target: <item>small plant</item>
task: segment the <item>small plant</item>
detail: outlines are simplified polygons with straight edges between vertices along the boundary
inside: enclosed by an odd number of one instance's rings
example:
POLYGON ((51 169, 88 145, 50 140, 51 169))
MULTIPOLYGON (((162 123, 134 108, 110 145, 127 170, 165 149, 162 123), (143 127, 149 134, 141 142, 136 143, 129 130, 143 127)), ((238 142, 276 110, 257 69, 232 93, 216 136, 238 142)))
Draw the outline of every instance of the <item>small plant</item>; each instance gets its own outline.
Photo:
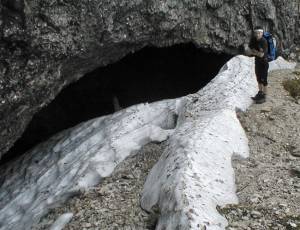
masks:
POLYGON ((283 81, 283 85, 284 89, 288 91, 292 97, 296 98, 294 99, 299 99, 300 97, 300 79, 298 78, 293 78, 295 79, 291 79, 283 81))

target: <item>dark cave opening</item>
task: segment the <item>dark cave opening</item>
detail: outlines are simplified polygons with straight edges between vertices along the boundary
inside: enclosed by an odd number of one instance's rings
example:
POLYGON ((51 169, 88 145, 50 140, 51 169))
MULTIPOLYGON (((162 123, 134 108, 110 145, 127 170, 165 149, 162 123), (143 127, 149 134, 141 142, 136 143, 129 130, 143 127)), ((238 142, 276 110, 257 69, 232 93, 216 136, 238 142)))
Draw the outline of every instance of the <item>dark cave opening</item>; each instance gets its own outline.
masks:
POLYGON ((193 44, 180 44, 165 48, 147 47, 129 55, 117 62, 104 67, 99 68, 87 74, 76 82, 71 84, 62 90, 59 94, 50 104, 39 111, 33 118, 22 136, 1 160, 0 164, 20 155, 41 142, 46 140, 54 134, 62 130, 73 126, 79 123, 93 118, 112 113, 120 106, 123 108, 136 104, 144 102, 151 102, 163 99, 180 97, 191 93, 195 93, 208 83, 218 72, 219 70, 232 56, 224 53, 219 54, 196 48, 193 44))

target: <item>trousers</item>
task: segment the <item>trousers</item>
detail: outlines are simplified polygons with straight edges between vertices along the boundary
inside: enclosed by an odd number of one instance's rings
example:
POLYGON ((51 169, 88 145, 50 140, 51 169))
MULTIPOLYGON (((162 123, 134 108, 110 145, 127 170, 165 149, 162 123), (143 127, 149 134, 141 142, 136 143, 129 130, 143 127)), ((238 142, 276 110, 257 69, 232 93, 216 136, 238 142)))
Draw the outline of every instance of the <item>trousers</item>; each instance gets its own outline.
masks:
POLYGON ((257 80, 257 81, 259 84, 263 84, 265 86, 269 85, 268 84, 268 75, 269 63, 267 62, 261 62, 255 61, 255 72, 257 80))

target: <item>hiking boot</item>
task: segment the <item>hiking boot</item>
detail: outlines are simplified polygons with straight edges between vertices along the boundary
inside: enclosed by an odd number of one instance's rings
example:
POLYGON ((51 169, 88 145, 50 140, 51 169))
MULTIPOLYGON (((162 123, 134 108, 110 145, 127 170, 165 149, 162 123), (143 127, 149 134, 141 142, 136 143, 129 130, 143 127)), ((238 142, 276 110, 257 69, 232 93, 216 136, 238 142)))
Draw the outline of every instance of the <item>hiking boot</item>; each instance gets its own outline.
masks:
POLYGON ((254 99, 255 101, 262 98, 263 92, 262 91, 258 91, 258 93, 253 97, 251 97, 253 101, 254 99))
POLYGON ((266 96, 267 95, 263 94, 256 99, 256 104, 261 104, 265 102, 266 100, 266 96))

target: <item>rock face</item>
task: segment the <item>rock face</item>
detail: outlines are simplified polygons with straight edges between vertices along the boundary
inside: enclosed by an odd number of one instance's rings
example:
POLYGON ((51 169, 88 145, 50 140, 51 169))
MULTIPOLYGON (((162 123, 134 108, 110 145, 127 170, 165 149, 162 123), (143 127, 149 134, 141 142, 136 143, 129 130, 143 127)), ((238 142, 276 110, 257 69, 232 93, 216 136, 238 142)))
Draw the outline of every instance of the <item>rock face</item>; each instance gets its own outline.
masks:
POLYGON ((53 99, 65 86, 97 67, 104 66, 117 60, 129 53, 148 45, 161 46, 168 46, 176 43, 191 42, 202 48, 207 48, 215 52, 223 52, 236 54, 240 45, 247 41, 252 27, 258 23, 275 34, 283 43, 284 48, 288 48, 295 44, 299 44, 299 7, 295 1, 269 0, 265 1, 253 0, 239 0, 223 1, 219 0, 195 1, 190 0, 180 1, 169 0, 165 1, 153 0, 146 1, 136 0, 87 0, 83 1, 75 0, 42 0, 38 1, 4 0, 0 4, 0 136, 0 157, 6 152, 21 135, 34 114, 53 99))

